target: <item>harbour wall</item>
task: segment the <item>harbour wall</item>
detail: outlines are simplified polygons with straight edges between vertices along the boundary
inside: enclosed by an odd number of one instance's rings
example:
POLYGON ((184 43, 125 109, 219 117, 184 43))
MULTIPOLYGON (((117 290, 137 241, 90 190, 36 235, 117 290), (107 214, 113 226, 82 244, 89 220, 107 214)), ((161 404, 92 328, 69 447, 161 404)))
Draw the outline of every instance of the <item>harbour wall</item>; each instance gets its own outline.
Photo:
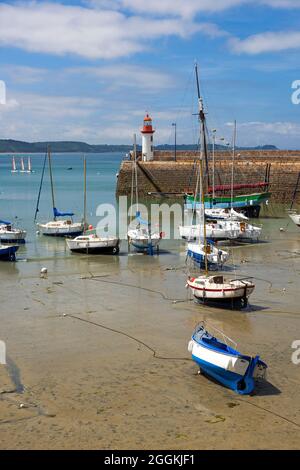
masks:
MULTIPOLYGON (((264 182, 266 174, 267 164, 271 164, 270 170, 269 189, 272 193, 271 201, 286 204, 290 204, 294 193, 300 168, 300 151, 270 151, 243 151, 237 154, 234 164, 234 184, 264 182)), ((177 152, 175 162, 173 152, 155 151, 154 161, 148 162, 138 161, 137 167, 139 196, 143 198, 149 198, 149 193, 165 193, 175 198, 180 197, 185 193, 194 191, 196 186, 197 160, 200 154, 196 152, 177 152)), ((222 152, 215 154, 215 184, 230 184, 231 180, 232 162, 232 156, 222 152)), ((117 196, 124 195, 130 195, 132 178, 132 160, 124 160, 120 167, 116 190, 117 196)), ((260 189, 245 189, 238 191, 239 195, 254 192, 260 192, 260 189)), ((300 203, 300 183, 296 196, 296 203, 300 203)), ((212 181, 212 175, 210 171, 210 181, 212 181)), ((212 168, 211 159, 209 164, 212 168)))

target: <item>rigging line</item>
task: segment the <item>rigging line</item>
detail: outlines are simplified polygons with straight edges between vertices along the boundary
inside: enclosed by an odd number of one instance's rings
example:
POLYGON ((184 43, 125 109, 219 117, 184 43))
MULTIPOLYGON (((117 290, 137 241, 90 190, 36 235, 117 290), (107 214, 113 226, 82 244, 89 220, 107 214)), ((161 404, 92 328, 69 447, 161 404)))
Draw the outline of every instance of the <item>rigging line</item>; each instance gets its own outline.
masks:
POLYGON ((168 357, 159 356, 156 351, 156 350, 141 340, 120 330, 115 329, 99 323, 94 322, 90 320, 84 319, 71 314, 67 314, 64 316, 68 317, 73 318, 86 323, 93 325, 120 335, 124 336, 134 341, 143 346, 151 352, 152 352, 154 358, 162 360, 169 360, 188 361, 192 361, 192 359, 190 358, 168 357))
POLYGON ((234 400, 249 404, 250 405, 255 407, 275 416, 284 420, 289 423, 294 425, 299 428, 300 428, 300 424, 297 423, 277 413, 267 409, 254 403, 250 402, 250 401, 239 398, 235 398, 234 400))
POLYGON ((189 301, 185 299, 173 299, 169 298, 163 293, 162 292, 151 289, 144 287, 139 286, 125 283, 122 283, 118 281, 112 281, 108 280, 100 279, 94 276, 90 278, 86 278, 87 280, 91 280, 95 281, 100 282, 117 285, 121 286, 134 288, 157 294, 161 296, 164 300, 171 301, 174 303, 184 303, 189 301))
MULTIPOLYGON (((103 276, 99 275, 101 276, 95 276, 91 273, 90 272, 91 277, 85 277, 80 279, 83 280, 90 280, 121 286, 134 288, 142 290, 159 295, 166 301, 170 301, 174 303, 183 303, 191 301, 188 299, 173 299, 169 298, 163 293, 162 292, 151 289, 144 287, 139 286, 125 283, 122 283, 118 281, 114 281, 101 279, 98 278, 103 276)), ((77 294, 81 296, 81 294, 76 291, 66 287, 65 285, 58 285, 56 286, 61 287, 77 294)))
POLYGON ((43 166, 41 179, 38 196, 37 202, 34 219, 34 223, 36 220, 37 214, 39 211, 39 205, 41 193, 43 181, 45 170, 46 163, 47 159, 47 151, 45 154, 43 166))

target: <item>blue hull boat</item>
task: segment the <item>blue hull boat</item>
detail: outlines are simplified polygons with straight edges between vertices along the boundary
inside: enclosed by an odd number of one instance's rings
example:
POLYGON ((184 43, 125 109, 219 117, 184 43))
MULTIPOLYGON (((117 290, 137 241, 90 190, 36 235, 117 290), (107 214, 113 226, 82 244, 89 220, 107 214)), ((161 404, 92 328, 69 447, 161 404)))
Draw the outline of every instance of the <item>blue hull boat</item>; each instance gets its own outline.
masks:
POLYGON ((16 255, 15 255, 19 248, 20 247, 16 245, 10 246, 6 246, 0 245, 0 260, 13 261, 17 260, 16 259, 16 255))
POLYGON ((221 384, 239 394, 248 394, 252 393, 255 387, 255 379, 266 379, 266 374, 267 366, 264 362, 260 360, 259 356, 253 357, 244 355, 229 346, 210 334, 202 325, 198 325, 193 334, 188 349, 192 354, 192 358, 199 366, 201 372, 214 379, 221 384))

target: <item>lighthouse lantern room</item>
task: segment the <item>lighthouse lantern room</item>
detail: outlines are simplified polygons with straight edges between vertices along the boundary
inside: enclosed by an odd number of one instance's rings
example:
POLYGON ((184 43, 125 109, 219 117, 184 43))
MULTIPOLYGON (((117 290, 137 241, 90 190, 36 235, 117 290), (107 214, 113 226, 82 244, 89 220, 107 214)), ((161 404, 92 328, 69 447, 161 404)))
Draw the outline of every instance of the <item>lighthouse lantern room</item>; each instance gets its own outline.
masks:
POLYGON ((145 161, 149 161, 153 160, 154 153, 153 148, 153 135, 155 131, 152 126, 152 120, 148 113, 145 115, 143 127, 141 130, 142 136, 142 160, 145 161))

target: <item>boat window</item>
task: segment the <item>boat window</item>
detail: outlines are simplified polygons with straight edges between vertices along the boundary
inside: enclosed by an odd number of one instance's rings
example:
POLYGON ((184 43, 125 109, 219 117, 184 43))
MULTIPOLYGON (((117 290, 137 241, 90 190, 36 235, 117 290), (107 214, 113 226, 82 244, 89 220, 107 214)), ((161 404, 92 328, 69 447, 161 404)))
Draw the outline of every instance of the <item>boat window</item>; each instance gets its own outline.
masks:
POLYGON ((212 282, 214 282, 216 284, 222 284, 224 283, 224 279, 223 276, 216 276, 212 278, 212 282))

